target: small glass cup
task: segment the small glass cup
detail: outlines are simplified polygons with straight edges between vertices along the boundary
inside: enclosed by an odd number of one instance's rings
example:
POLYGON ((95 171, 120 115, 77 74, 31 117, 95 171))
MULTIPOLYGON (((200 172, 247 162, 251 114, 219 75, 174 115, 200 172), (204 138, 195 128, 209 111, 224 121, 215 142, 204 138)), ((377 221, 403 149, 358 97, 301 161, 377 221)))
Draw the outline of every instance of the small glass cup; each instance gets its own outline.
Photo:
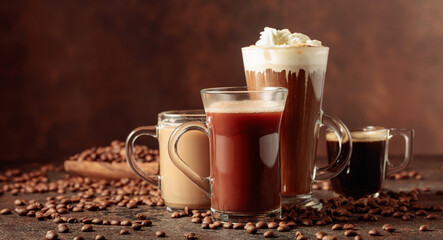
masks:
MULTIPOLYGON (((210 205, 210 200, 207 195, 195 186, 170 160, 168 150, 168 144, 170 136, 174 129, 183 123, 194 121, 198 121, 202 123, 205 121, 205 115, 203 110, 183 110, 179 111, 169 111, 158 114, 158 124, 155 126, 145 126, 137 128, 128 135, 126 142, 126 155, 127 161, 130 167, 137 176, 155 186, 160 188, 167 210, 171 211, 188 207, 191 209, 209 209, 210 205), (134 144, 138 137, 144 135, 156 138, 159 142, 159 174, 157 175, 143 171, 137 164, 134 153, 134 144)), ((183 136, 183 139, 178 146, 178 150, 183 159, 194 171, 203 176, 209 176, 209 142, 205 134, 197 131, 191 131, 183 136)))
MULTIPOLYGON (((412 159, 412 152, 414 129, 389 129, 382 127, 369 126, 359 129, 351 130, 353 148, 350 160, 344 170, 335 177, 331 178, 331 182, 334 192, 340 195, 349 196, 356 198, 368 196, 377 196, 381 188, 384 179, 391 174, 402 170, 407 166, 412 159), (403 162, 396 166, 391 163, 388 158, 388 147, 390 139, 397 135, 402 136, 405 141, 405 154, 403 162)), ((327 149, 329 161, 333 161, 338 151, 338 142, 336 136, 331 132, 327 132, 326 136, 327 140, 327 149)))
POLYGON ((198 186, 206 191, 211 199, 211 209, 213 218, 225 221, 240 222, 266 220, 281 216, 280 164, 279 151, 279 129, 287 95, 287 89, 278 87, 259 88, 237 87, 227 87, 225 88, 214 88, 201 90, 201 95, 206 113, 206 123, 198 122, 192 122, 186 123, 177 128, 171 136, 169 146, 169 152, 172 162, 198 186), (181 155, 177 150, 177 146, 183 133, 192 130, 198 130, 210 137, 210 178, 205 178, 195 172, 181 159, 181 155), (208 180, 210 184, 208 189, 208 180))

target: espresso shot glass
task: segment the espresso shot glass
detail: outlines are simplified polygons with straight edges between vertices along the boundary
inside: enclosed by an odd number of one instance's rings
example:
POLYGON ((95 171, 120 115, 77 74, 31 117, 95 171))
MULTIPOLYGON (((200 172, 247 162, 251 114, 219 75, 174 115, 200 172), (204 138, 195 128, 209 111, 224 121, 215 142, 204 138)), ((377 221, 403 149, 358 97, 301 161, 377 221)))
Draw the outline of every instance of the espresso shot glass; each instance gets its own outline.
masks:
MULTIPOLYGON (((126 142, 126 156, 128 165, 137 176, 149 183, 161 189, 161 193, 168 211, 181 210, 186 207, 193 209, 209 209, 210 205, 210 200, 205 193, 195 186, 172 162, 169 157, 168 148, 169 139, 174 129, 184 123, 191 122, 205 122, 205 114, 203 110, 179 110, 162 112, 158 114, 158 123, 154 126, 144 126, 134 129, 128 136, 126 142), (141 136, 148 136, 156 138, 159 143, 159 174, 152 174, 143 170, 137 163, 134 152, 134 147, 135 141, 141 136)), ((181 155, 183 160, 196 172, 204 176, 209 176, 209 142, 205 134, 198 131, 190 131, 183 136, 182 140, 178 146, 178 150, 181 155)))
MULTIPOLYGON (((368 126, 358 129, 350 130, 351 134, 353 146, 351 157, 343 171, 335 177, 331 178, 331 183, 333 191, 337 194, 349 197, 359 198, 369 196, 378 197, 384 179, 393 173, 401 171, 409 164, 412 159, 412 153, 414 129, 397 129, 393 128, 389 129, 382 127, 368 126), (395 165, 390 162, 388 157, 389 153, 389 140, 395 136, 402 136, 405 141, 405 151, 404 158, 401 164, 395 165)), ((339 142, 335 134, 331 132, 326 132, 328 160, 332 162, 339 150, 339 142)))

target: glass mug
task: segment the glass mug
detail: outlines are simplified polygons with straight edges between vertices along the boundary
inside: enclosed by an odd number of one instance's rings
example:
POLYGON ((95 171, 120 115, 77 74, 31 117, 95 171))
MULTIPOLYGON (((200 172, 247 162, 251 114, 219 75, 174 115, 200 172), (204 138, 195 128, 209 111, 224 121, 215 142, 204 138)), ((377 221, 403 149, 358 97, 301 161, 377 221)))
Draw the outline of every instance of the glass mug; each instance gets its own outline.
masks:
POLYGON ((323 112, 321 108, 324 84, 329 47, 308 47, 252 46, 242 48, 242 53, 245 71, 246 80, 248 87, 264 87, 271 86, 288 88, 288 95, 282 120, 281 133, 281 159, 282 195, 284 203, 307 207, 320 208, 321 204, 317 199, 313 197, 311 191, 312 181, 328 179, 338 174, 345 166, 349 159, 352 148, 349 131, 345 125, 338 119, 323 112), (328 166, 320 168, 315 166, 316 153, 320 127, 323 126, 332 129, 340 140, 341 147, 338 149, 348 149, 349 151, 338 154, 336 159, 328 166))
MULTIPOLYGON (((170 136, 176 127, 183 123, 194 121, 198 121, 202 123, 205 121, 205 115, 203 110, 183 110, 181 111, 169 111, 158 114, 158 124, 155 126, 145 126, 137 128, 128 135, 126 142, 126 154, 127 162, 134 173, 142 179, 161 189, 162 198, 164 199, 167 210, 171 211, 188 207, 191 209, 209 209, 210 205, 210 200, 207 195, 195 186, 170 160, 168 150, 168 144, 170 136), (150 136, 156 138, 159 143, 159 175, 154 175, 144 171, 137 164, 134 153, 134 144, 137 138, 143 135, 150 136)), ((205 134, 198 131, 191 131, 184 135, 182 140, 177 149, 186 163, 194 169, 198 174, 204 176, 209 176, 209 142, 205 134)))
MULTIPOLYGON (((346 196, 351 196, 355 198, 365 197, 370 195, 377 196, 381 188, 383 180, 388 176, 393 173, 400 171, 406 167, 412 159, 412 149, 414 129, 389 129, 381 127, 368 126, 360 129, 351 130, 351 134, 353 143, 353 149, 350 161, 342 172, 335 177, 331 178, 331 184, 335 193, 346 196), (388 156, 388 147, 390 139, 397 135, 402 136, 405 141, 405 154, 403 162, 396 166, 390 163, 388 156)), ((330 132, 327 132, 327 150, 329 159, 334 158, 338 150, 338 145, 336 136, 330 132)))
POLYGON ((172 162, 199 187, 207 192, 211 199, 211 206, 212 216, 216 219, 235 222, 255 221, 260 219, 267 220, 281 215, 280 169, 279 148, 279 133, 281 118, 287 95, 287 88, 263 88, 257 89, 245 87, 228 87, 224 88, 213 88, 201 90, 201 95, 206 114, 206 124, 201 122, 194 122, 186 123, 177 128, 171 136, 169 146, 169 152, 172 162), (206 134, 210 141, 210 177, 206 178, 189 167, 182 159, 182 155, 177 150, 177 145, 185 139, 180 139, 184 133, 192 130, 198 130, 206 134))

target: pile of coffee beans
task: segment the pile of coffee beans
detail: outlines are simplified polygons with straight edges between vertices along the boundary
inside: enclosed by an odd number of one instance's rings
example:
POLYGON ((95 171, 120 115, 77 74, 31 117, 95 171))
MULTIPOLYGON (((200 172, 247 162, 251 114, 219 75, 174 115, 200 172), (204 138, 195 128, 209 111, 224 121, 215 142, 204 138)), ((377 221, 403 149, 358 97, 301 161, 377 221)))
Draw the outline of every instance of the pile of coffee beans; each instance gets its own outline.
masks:
POLYGON ((412 179, 423 180, 423 175, 418 172, 414 170, 410 170, 412 171, 402 171, 398 173, 395 173, 389 176, 388 178, 391 179, 399 180, 408 179, 412 179))
MULTIPOLYGON (((110 146, 95 147, 85 150, 68 158, 67 160, 82 161, 90 161, 113 162, 126 162, 125 142, 115 140, 110 143, 110 146)), ((134 153, 138 161, 143 162, 149 162, 158 160, 158 149, 150 149, 143 145, 134 145, 134 153)))

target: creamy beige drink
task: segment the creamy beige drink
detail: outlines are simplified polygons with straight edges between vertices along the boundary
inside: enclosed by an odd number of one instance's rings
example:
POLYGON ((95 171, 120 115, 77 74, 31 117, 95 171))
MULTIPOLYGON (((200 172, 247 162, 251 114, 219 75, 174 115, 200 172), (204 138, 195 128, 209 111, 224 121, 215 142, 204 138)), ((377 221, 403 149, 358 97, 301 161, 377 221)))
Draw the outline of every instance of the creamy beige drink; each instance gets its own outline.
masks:
MULTIPOLYGON (((127 161, 134 173, 144 180, 160 188, 166 206, 168 210, 181 209, 187 207, 191 209, 210 209, 210 198, 200 189, 174 165, 170 159, 168 151, 168 144, 170 136, 175 129, 182 124, 191 121, 205 122, 205 114, 203 110, 185 110, 183 111, 173 111, 163 112, 158 115, 158 124, 155 126, 146 126, 140 127, 131 132, 128 137, 126 143, 126 151, 127 161), (133 153, 135 140, 142 135, 151 136, 158 139, 159 143, 159 175, 149 174, 138 167, 137 162, 133 153)), ((206 135, 198 131, 189 131, 184 134, 182 139, 178 144, 178 151, 187 165, 201 176, 209 176, 209 156, 209 141, 206 135)))
MULTIPOLYGON (((199 189, 170 161, 168 150, 168 144, 170 136, 175 129, 175 126, 165 126, 159 130, 160 166, 161 186, 162 196, 167 206, 177 209, 182 209, 187 206, 191 209, 209 209, 210 205, 210 199, 199 189)), ((206 135, 198 131, 190 131, 182 135, 181 139, 178 143, 178 151, 183 160, 197 173, 201 176, 209 176, 209 141, 206 135)))

